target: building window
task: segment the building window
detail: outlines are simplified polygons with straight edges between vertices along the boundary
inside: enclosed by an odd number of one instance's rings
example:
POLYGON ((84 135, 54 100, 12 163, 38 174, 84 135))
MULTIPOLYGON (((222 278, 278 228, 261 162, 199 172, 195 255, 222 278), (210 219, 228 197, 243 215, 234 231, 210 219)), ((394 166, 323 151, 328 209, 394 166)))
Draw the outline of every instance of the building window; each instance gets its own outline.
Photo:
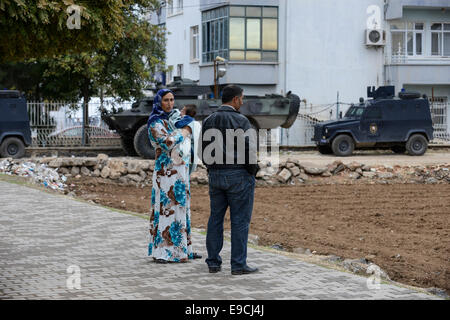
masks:
POLYGON ((174 11, 173 0, 168 0, 167 3, 167 14, 169 15, 173 15, 174 13, 174 11))
POLYGON ((431 26, 431 55, 436 56, 443 56, 450 57, 450 23, 433 23, 431 26))
POLYGON ((178 77, 183 78, 183 64, 178 64, 177 67, 177 76, 180 76, 178 77))
POLYGON ((209 62, 214 60, 216 56, 220 56, 228 60, 228 7, 222 7, 213 10, 202 12, 202 58, 203 62, 209 62))
POLYGON ((400 56, 406 55, 411 56, 419 56, 423 55, 424 23, 417 23, 398 21, 396 22, 391 22, 390 26, 391 28, 391 36, 392 54, 400 56))
POLYGON ((173 80, 173 74, 172 69, 173 71, 173 66, 168 66, 168 70, 166 76, 166 83, 168 84, 172 82, 173 80))
POLYGON ((169 16, 184 12, 183 11, 183 0, 168 0, 167 3, 167 15, 169 16), (175 2, 176 4, 176 5, 174 4, 175 2))
POLYGON ((202 17, 203 29, 202 34, 203 44, 202 49, 203 54, 202 58, 203 62, 211 62, 218 55, 230 60, 255 61, 278 61, 278 7, 248 6, 229 6, 203 12, 202 17))
POLYGON ((191 48, 190 59, 193 63, 194 62, 198 61, 199 57, 199 43, 198 30, 198 26, 194 26, 190 28, 190 40, 191 38, 190 45, 191 48))

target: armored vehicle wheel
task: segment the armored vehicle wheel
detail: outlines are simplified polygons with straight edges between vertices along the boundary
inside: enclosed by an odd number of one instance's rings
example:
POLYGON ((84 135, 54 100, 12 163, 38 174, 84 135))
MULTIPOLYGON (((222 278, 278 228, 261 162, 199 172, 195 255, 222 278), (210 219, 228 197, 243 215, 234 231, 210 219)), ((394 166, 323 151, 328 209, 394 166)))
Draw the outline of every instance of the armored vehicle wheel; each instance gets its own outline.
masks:
POLYGON ((406 147, 403 145, 396 145, 398 146, 393 146, 391 149, 394 153, 399 154, 404 154, 406 151, 406 147))
POLYGON ((344 134, 341 134, 334 139, 331 146, 333 153, 337 156, 349 156, 351 155, 353 151, 355 146, 352 137, 349 136, 344 134))
POLYGON ((154 159, 155 157, 155 151, 151 144, 148 136, 147 125, 148 124, 143 124, 137 131, 134 138, 134 147, 138 155, 146 159, 154 159))
POLYGON ((408 151, 409 155, 415 156, 419 156, 423 155, 426 151, 428 147, 428 142, 426 138, 423 135, 419 134, 413 134, 408 140, 406 144, 406 150, 408 151))
POLYGON ((19 158, 23 157, 25 154, 25 146, 21 139, 20 139, 16 137, 9 137, 4 140, 0 147, 0 157, 5 157, 3 158, 11 157, 16 159, 19 158))
POLYGON ((318 149, 319 153, 324 154, 332 154, 333 152, 332 148, 328 145, 323 145, 325 146, 318 146, 318 149))
POLYGON ((138 156, 138 155, 134 147, 134 137, 132 136, 122 136, 121 139, 121 144, 122 148, 125 152, 127 156, 138 156))

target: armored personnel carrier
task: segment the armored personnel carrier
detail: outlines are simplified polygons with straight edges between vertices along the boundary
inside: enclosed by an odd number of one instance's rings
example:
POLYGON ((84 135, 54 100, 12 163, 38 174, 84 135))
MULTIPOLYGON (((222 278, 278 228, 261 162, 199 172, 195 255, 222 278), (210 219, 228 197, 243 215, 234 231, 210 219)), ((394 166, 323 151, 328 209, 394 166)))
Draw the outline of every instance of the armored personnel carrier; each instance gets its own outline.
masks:
POLYGON ((0 90, 0 158, 6 157, 19 158, 23 157, 25 154, 25 147, 30 146, 32 141, 29 117, 27 110, 27 105, 25 96, 18 91, 14 90, 0 90))
MULTIPOLYGON (((133 104, 131 109, 118 112, 103 113, 102 118, 108 125, 110 129, 119 133, 121 137, 122 146, 127 155, 132 156, 140 156, 144 158, 154 158, 154 150, 149 142, 147 130, 147 122, 152 110, 153 102, 153 97, 147 97, 133 104)), ((291 127, 297 117, 300 101, 298 96, 289 92, 286 97, 280 95, 252 96, 247 96, 244 91, 244 104, 239 111, 247 117, 255 129, 271 129, 279 127, 287 128, 291 127)), ((167 87, 174 92, 175 98, 175 108, 181 109, 185 104, 195 104, 197 108, 196 120, 201 121, 215 111, 216 111, 221 104, 221 100, 209 98, 213 93, 213 88, 209 86, 200 86, 190 79, 181 79, 176 77, 174 82, 170 83, 167 87)), ((155 94, 161 87, 153 89, 155 94)))
POLYGON ((353 104, 346 113, 343 119, 323 122, 315 125, 313 140, 316 144, 320 153, 325 154, 333 153, 338 156, 348 156, 352 154, 354 149, 390 148, 395 153, 407 153, 413 156, 421 156, 427 151, 429 141, 433 139, 433 129, 429 103, 425 95, 421 97, 420 93, 414 92, 400 92, 396 98, 394 86, 385 86, 377 88, 368 87, 367 94, 370 99, 365 101, 362 97, 359 104, 353 104))

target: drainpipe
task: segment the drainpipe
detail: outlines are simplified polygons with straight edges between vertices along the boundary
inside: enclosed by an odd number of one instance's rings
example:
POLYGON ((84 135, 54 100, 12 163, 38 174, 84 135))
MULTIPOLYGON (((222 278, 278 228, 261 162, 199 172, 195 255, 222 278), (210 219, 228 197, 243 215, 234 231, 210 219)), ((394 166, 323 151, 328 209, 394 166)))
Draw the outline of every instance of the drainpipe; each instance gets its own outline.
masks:
POLYGON ((287 11, 288 2, 289 1, 285 0, 285 15, 284 13, 285 18, 285 22, 284 39, 284 94, 288 93, 287 92, 287 49, 288 45, 287 38, 287 32, 288 24, 287 20, 288 16, 288 9, 287 11))
MULTIPOLYGON (((288 1, 286 0, 284 1, 285 5, 284 16, 285 17, 284 22, 285 20, 284 39, 284 64, 283 68, 284 76, 284 94, 288 93, 287 92, 287 58, 288 44, 287 40, 288 18, 288 1)), ((283 141, 283 128, 280 128, 281 133, 280 136, 281 142, 280 140, 280 145, 282 145, 283 141)))
POLYGON ((390 79, 388 79, 388 72, 387 68, 389 68, 387 64, 388 60, 386 55, 387 51, 386 48, 388 44, 387 45, 388 33, 388 27, 387 29, 388 24, 386 18, 386 13, 388 9, 389 5, 389 4, 388 0, 384 0, 383 16, 384 28, 381 30, 385 30, 386 34, 386 45, 382 47, 382 61, 383 65, 382 69, 383 85, 389 85, 390 83, 390 79))

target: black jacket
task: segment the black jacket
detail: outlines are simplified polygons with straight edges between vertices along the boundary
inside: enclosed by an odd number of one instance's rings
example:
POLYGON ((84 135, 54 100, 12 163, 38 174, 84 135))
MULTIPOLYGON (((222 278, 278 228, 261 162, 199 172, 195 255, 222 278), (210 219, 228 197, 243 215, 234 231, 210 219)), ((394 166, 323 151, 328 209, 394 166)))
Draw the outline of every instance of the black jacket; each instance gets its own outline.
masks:
POLYGON ((215 112, 203 120, 202 129, 202 160, 208 169, 224 169, 245 168, 251 175, 255 175, 260 168, 257 164, 256 131, 252 129, 251 125, 248 119, 243 115, 230 106, 223 105, 215 112), (222 144, 220 140, 216 142, 216 139, 222 139, 222 144), (207 131, 211 129, 217 129, 212 131, 207 131), (217 137, 220 133, 221 137, 217 137))

